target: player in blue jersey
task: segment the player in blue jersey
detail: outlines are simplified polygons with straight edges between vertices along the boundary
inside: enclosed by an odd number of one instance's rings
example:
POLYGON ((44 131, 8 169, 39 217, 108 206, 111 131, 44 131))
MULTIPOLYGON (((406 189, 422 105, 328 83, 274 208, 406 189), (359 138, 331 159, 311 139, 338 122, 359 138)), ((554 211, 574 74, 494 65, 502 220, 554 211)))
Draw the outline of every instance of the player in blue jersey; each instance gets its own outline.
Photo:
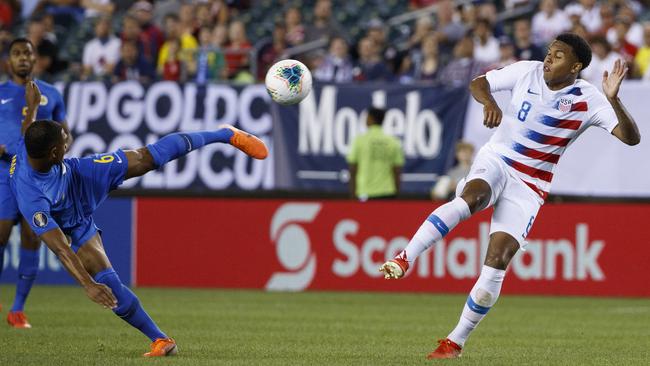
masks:
POLYGON ((263 159, 269 154, 262 140, 226 124, 215 131, 176 133, 165 136, 157 142, 135 150, 123 150, 81 158, 64 159, 67 138, 65 130, 59 124, 49 120, 34 121, 40 98, 39 90, 35 83, 29 82, 26 91, 27 109, 22 128, 24 136, 17 148, 17 154, 12 159, 9 171, 11 189, 17 199, 19 209, 34 231, 58 257, 65 268, 82 286, 90 299, 106 307, 151 339, 151 351, 144 354, 148 357, 173 355, 177 352, 176 342, 162 332, 142 307, 138 299, 130 289, 122 284, 105 253, 100 233, 93 220, 93 212, 105 199, 110 191, 117 188, 125 179, 140 176, 207 144, 216 143, 229 143, 254 158, 263 159))
MULTIPOLYGON (((20 219, 19 211, 15 200, 9 188, 8 173, 11 156, 17 152, 18 143, 21 137, 21 125, 26 111, 25 98, 25 84, 30 80, 35 60, 34 48, 30 41, 24 38, 17 38, 9 44, 9 70, 11 74, 11 80, 0 85, 0 276, 2 272, 5 250, 12 228, 20 219)), ((31 327, 23 311, 26 300, 36 276, 39 262, 40 241, 23 220, 21 227, 21 244, 17 286, 13 305, 7 317, 7 321, 13 328, 27 328, 31 327)), ((36 118, 41 119, 50 119, 61 123, 67 132, 67 128, 65 124, 65 108, 61 94, 51 85, 39 80, 34 80, 42 93, 36 118)))

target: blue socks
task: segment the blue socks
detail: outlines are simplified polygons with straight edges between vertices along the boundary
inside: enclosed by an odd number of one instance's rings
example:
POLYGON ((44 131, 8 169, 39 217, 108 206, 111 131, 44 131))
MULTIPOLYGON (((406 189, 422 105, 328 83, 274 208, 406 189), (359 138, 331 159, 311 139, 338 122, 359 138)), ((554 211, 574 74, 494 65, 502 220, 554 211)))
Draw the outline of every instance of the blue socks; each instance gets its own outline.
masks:
POLYGON ((110 288, 117 300, 118 304, 117 308, 113 309, 114 313, 131 325, 139 330, 149 338, 152 342, 159 338, 168 338, 158 327, 142 307, 136 295, 127 287, 122 284, 120 278, 112 268, 108 268, 96 274, 94 278, 96 282, 104 284, 110 288))
POLYGON ((222 128, 215 131, 186 132, 180 133, 173 133, 165 136, 155 143, 147 145, 147 147, 154 159, 155 164, 158 168, 169 162, 187 154, 192 151, 209 144, 217 142, 224 143, 229 143, 234 133, 230 128, 222 128))
POLYGON ((2 274, 4 266, 4 253, 7 246, 8 245, 0 245, 0 279, 2 274))
POLYGON ((33 250, 27 249, 20 247, 20 260, 18 270, 18 279, 16 289, 16 294, 13 305, 11 309, 12 312, 19 311, 23 311, 25 303, 36 277, 38 270, 40 249, 33 250))

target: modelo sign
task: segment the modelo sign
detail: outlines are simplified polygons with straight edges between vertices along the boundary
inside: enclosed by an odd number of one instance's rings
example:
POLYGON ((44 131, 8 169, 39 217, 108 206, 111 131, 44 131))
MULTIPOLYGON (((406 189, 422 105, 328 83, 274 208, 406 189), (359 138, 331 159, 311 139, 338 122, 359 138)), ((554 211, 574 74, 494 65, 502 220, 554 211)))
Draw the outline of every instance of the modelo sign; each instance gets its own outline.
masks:
MULTIPOLYGON (((243 200, 196 200, 143 198, 138 200, 137 281, 137 285, 242 288, 297 291, 306 290, 339 290, 445 292, 465 293, 470 289, 479 273, 489 241, 489 210, 461 224, 442 241, 420 257, 404 279, 397 281, 385 281, 377 270, 380 264, 402 250, 412 234, 436 205, 425 202, 399 201, 389 202, 243 200), (157 252, 155 258, 144 254, 157 252), (156 212, 167 212, 162 217, 156 212)), ((632 205, 550 204, 543 207, 530 236, 528 246, 513 259, 504 287, 506 293, 614 296, 650 296, 646 278, 640 276, 650 263, 650 229, 643 229, 642 218, 650 215, 650 205, 632 205)))

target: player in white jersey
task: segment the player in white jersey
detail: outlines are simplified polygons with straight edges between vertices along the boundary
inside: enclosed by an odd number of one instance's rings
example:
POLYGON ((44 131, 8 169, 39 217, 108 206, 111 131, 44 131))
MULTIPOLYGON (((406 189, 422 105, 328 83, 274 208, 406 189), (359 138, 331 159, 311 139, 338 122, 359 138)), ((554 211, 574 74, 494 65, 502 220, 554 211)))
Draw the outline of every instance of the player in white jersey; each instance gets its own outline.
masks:
POLYGON ((427 358, 459 358, 466 339, 497 300, 508 264, 519 248, 526 245, 526 237, 549 190, 554 168, 568 145, 590 125, 605 129, 627 145, 639 144, 640 135, 636 124, 618 97, 619 87, 628 70, 622 60, 617 61, 611 73, 604 72, 602 84, 603 95, 592 85, 576 77, 591 62, 591 50, 585 40, 575 34, 565 33, 558 36, 550 46, 544 62, 522 61, 488 73, 473 80, 469 87, 474 98, 484 106, 484 125, 489 128, 499 127, 488 143, 481 148, 467 177, 457 186, 457 197, 433 211, 417 231, 405 249, 394 259, 383 264, 380 269, 388 280, 402 278, 415 258, 444 236, 459 223, 478 211, 493 206, 489 245, 481 273, 468 297, 458 324, 445 340, 438 340, 438 346, 427 358), (490 93, 503 90, 512 90, 512 97, 504 115, 490 93))

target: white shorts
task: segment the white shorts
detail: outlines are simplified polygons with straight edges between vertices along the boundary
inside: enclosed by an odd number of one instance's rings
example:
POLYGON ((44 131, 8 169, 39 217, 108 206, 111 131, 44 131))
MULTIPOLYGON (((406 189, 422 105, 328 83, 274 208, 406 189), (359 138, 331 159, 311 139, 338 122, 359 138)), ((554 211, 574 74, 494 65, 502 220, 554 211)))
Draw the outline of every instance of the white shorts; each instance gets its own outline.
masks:
POLYGON ((456 194, 460 194, 465 183, 475 179, 481 179, 489 184, 492 193, 488 207, 494 206, 490 229, 490 234, 497 232, 504 232, 515 238, 523 250, 527 244, 526 239, 543 201, 540 197, 527 186, 506 164, 497 153, 493 152, 489 147, 485 146, 480 149, 464 182, 460 182, 456 194))

